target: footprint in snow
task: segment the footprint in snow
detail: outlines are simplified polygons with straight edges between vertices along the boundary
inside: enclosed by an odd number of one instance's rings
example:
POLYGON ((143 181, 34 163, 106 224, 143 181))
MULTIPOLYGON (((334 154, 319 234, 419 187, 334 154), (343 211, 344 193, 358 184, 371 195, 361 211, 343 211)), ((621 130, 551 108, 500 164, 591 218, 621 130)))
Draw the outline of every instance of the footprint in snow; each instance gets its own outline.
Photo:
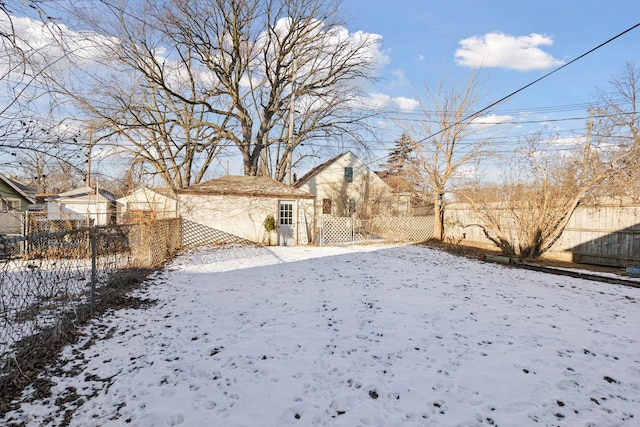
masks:
POLYGON ((182 424, 184 422, 184 418, 181 414, 177 414, 169 417, 166 422, 168 426, 174 426, 182 424))

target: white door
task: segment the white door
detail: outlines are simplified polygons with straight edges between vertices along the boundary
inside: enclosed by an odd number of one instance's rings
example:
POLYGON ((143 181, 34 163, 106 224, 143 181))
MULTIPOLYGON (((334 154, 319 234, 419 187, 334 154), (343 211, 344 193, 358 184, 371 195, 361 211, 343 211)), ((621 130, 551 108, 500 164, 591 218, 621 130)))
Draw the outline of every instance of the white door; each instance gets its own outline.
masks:
POLYGON ((295 245, 294 235, 293 206, 294 205, 292 201, 279 201, 278 220, 278 245, 282 246, 295 245))

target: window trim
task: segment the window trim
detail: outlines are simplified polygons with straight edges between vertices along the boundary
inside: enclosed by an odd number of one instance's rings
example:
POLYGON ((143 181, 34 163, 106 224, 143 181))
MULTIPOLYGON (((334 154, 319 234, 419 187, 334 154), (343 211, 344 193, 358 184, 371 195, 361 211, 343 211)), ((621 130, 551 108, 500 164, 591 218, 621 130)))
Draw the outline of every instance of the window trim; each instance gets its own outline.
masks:
POLYGON ((354 182, 353 181, 353 167, 349 166, 345 167, 344 168, 344 178, 345 182, 350 183, 354 182))
POLYGON ((21 200, 17 198, 14 198, 0 197, 0 212, 9 212, 20 211, 21 207, 21 200), (11 207, 11 203, 15 205, 15 207, 11 207))
POLYGON ((278 214, 278 226, 293 226, 293 213, 294 209, 293 202, 287 201, 282 201, 279 203, 278 214))
POLYGON ((324 214, 331 215, 333 211, 333 202, 331 198, 323 198, 322 201, 322 213, 324 214))

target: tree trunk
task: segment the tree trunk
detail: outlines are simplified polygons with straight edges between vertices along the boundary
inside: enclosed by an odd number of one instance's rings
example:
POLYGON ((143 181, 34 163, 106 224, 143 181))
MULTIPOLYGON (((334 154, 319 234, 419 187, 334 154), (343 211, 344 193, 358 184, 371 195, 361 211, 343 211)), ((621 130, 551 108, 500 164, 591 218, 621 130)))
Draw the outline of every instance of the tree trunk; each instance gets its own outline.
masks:
POLYGON ((443 197, 443 193, 437 192, 435 196, 434 205, 434 239, 441 241, 445 240, 444 239, 444 220, 443 197))

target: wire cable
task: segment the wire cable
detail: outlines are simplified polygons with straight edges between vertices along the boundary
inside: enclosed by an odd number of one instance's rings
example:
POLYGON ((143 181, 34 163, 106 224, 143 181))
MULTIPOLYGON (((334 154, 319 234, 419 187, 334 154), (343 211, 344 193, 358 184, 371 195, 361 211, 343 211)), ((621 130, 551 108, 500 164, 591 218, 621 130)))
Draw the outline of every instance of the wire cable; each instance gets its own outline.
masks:
MULTIPOLYGON (((640 22, 639 22, 591 49, 568 62, 558 67, 546 74, 523 86, 485 107, 438 131, 419 140, 415 141, 412 145, 416 145, 428 140, 448 130, 457 125, 465 122, 477 116, 523 91, 544 79, 574 63, 590 54, 622 36, 640 26, 640 22)), ((386 158, 387 156, 366 163, 369 165, 382 160, 386 158)))
POLYGON ((590 54, 627 33, 640 26, 640 22, 604 42, 557 68, 529 83, 525 85, 476 112, 469 115, 457 122, 439 131, 416 142, 419 143, 431 138, 449 129, 455 125, 463 123, 475 117, 497 105, 519 93, 539 82, 544 79, 561 70, 590 54))

